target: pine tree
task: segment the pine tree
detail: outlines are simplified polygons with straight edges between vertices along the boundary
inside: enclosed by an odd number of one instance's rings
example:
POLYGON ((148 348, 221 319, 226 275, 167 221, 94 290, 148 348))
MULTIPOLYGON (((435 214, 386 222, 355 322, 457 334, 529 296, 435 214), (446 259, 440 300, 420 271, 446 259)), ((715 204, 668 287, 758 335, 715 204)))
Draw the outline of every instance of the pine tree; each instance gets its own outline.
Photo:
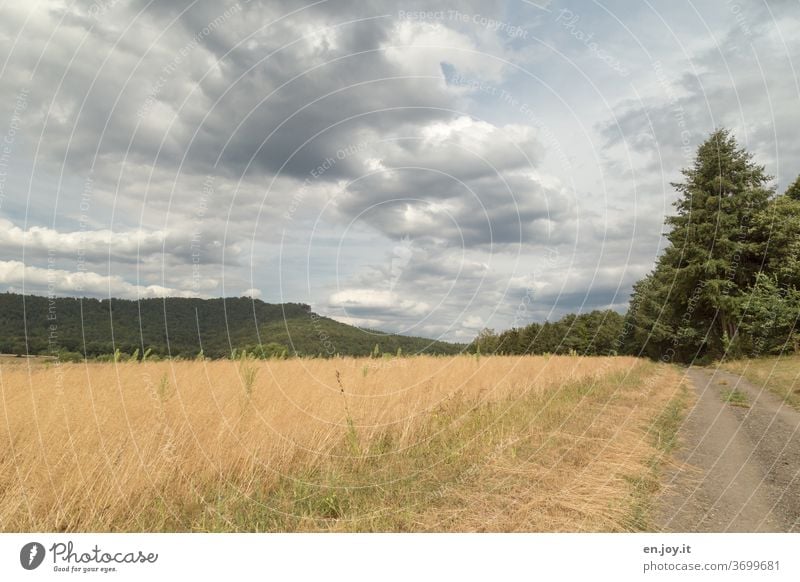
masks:
POLYGON ((798 176, 796 180, 791 184, 785 193, 785 196, 790 199, 797 201, 800 201, 800 176, 798 176))
MULTIPOLYGON (((777 198, 765 209, 755 215, 750 235, 756 246, 756 255, 763 258, 763 270, 774 275, 778 285, 800 287, 800 198, 791 198, 791 187, 784 195, 777 198)), ((800 191, 800 184, 796 185, 800 191)))
POLYGON ((644 354, 663 359, 685 361, 700 356, 719 357, 735 344, 738 329, 737 320, 746 291, 753 286, 762 267, 761 243, 751 238, 753 217, 766 209, 773 195, 767 184, 771 178, 765 174, 764 167, 754 163, 750 154, 740 147, 727 129, 716 130, 699 148, 693 166, 683 170, 684 181, 672 184, 681 196, 675 204, 677 213, 667 219, 669 245, 658 261, 646 284, 636 287, 633 300, 638 304, 633 318, 634 336, 644 342, 640 347, 644 354))

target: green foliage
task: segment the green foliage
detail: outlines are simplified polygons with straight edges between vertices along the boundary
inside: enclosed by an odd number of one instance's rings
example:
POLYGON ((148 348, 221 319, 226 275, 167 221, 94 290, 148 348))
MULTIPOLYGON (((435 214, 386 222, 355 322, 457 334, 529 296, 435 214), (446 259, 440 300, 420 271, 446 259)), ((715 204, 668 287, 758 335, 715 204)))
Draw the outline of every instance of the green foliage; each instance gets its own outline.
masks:
POLYGON ((741 348, 735 355, 757 356, 779 354, 787 350, 797 349, 800 338, 797 322, 800 311, 800 291, 791 286, 779 286, 777 275, 758 274, 755 284, 740 307, 739 320, 740 318, 739 333, 741 348))
POLYGON ((160 379, 159 386, 157 391, 159 398, 161 402, 165 402, 169 398, 170 394, 170 385, 169 378, 165 372, 160 379))
MULTIPOLYGON (((700 361, 742 355, 755 346, 757 330, 768 321, 767 309, 786 315, 794 308, 794 289, 800 275, 797 254, 800 247, 800 203, 787 196, 777 198, 767 184, 771 179, 744 149, 740 148, 728 130, 716 130, 699 148, 693 166, 683 171, 684 181, 673 185, 681 196, 676 203, 677 213, 667 219, 669 245, 650 274, 635 286, 625 326, 630 332, 625 345, 628 352, 668 361, 700 361), (769 298, 779 284, 788 289, 784 298, 769 298)), ((786 316, 770 327, 767 352, 785 343, 791 333, 786 316)))
POLYGON ((248 397, 251 396, 257 375, 258 371, 253 358, 249 356, 246 351, 242 351, 240 358, 239 369, 240 376, 245 392, 248 397))
POLYGON ((725 357, 773 354, 799 348, 800 339, 797 328, 800 300, 800 176, 782 196, 775 196, 763 167, 754 162, 751 154, 739 147, 729 130, 714 131, 698 149, 693 165, 683 170, 684 181, 672 185, 679 192, 675 214, 667 219, 669 244, 651 273, 634 285, 629 308, 624 318, 611 311, 576 315, 570 314, 555 322, 535 323, 498 334, 485 328, 468 348, 478 357, 482 353, 517 354, 534 353, 605 355, 624 353, 675 362, 708 361, 725 357))
MULTIPOLYGON (((105 300, 66 297, 53 299, 58 326, 59 350, 113 362, 116 348, 120 350, 119 362, 137 349, 144 350, 143 360, 153 360, 162 357, 195 359, 202 344, 204 358, 231 358, 232 349, 243 347, 266 358, 317 355, 330 358, 336 353, 351 356, 371 356, 376 336, 380 335, 380 344, 388 352, 396 352, 400 347, 405 354, 457 354, 464 346, 421 338, 393 335, 353 327, 313 313, 308 305, 294 303, 270 304, 248 298, 195 299, 190 298, 143 299, 138 301, 117 299, 105 300)), ((50 323, 48 297, 0 293, 0 353, 49 355, 54 352, 48 341, 50 323)))
POLYGON ((493 329, 483 328, 479 333, 475 340, 469 346, 470 351, 476 353, 478 356, 482 353, 486 354, 494 352, 497 348, 499 341, 498 336, 493 329))
POLYGON ((745 408, 749 408, 750 404, 746 394, 738 389, 730 389, 722 391, 722 397, 723 401, 733 406, 745 408))
MULTIPOLYGON (((288 349, 285 345, 275 342, 268 342, 267 344, 259 345, 248 345, 243 348, 243 352, 251 355, 260 359, 285 359, 288 353, 288 349)), ((236 350, 234 348, 233 352, 234 356, 231 356, 235 359, 236 350)))
POLYGON ((489 329, 483 329, 468 348, 479 359, 481 354, 498 354, 513 355, 550 353, 564 355, 604 355, 615 354, 620 349, 623 326, 623 317, 615 311, 607 310, 578 315, 568 314, 557 322, 533 323, 523 328, 514 328, 498 334, 489 329))
POLYGON ((800 201, 800 176, 798 176, 796 180, 792 183, 786 191, 785 196, 789 199, 797 201, 800 201))
POLYGON ((79 363, 84 361, 83 355, 79 353, 75 352, 65 351, 67 350, 62 350, 58 352, 58 361, 63 362, 79 363))
POLYGON ((779 285, 788 285, 800 289, 800 198, 790 198, 788 193, 777 198, 765 208, 755 214, 750 234, 756 255, 763 260, 763 272, 774 275, 779 285))

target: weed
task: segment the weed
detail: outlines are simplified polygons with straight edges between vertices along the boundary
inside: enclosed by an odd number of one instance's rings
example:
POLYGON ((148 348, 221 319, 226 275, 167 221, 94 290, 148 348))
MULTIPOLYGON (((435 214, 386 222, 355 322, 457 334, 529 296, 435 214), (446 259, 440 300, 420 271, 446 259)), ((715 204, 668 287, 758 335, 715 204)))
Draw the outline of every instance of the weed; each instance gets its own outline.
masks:
POLYGON ((361 456, 361 450, 357 431, 356 430, 352 415, 350 412, 344 387, 341 380, 341 373, 336 369, 335 374, 337 383, 340 389, 340 393, 343 400, 347 426, 347 439, 350 449, 351 454, 356 457, 361 456))
POLYGON ((243 351, 240 359, 239 370, 241 381, 248 399, 252 394, 258 371, 254 361, 248 357, 246 351, 243 351))
POLYGON ((746 394, 738 389, 730 389, 722 392, 722 397, 723 401, 733 406, 745 408, 749 408, 750 404, 746 394))
POLYGON ((157 393, 161 402, 165 402, 169 398, 170 392, 170 386, 169 379, 167 373, 164 373, 161 378, 159 384, 157 393))
POLYGON ((651 440, 657 452, 648 461, 649 470, 634 476, 625 476, 631 486, 633 500, 627 521, 629 527, 635 531, 646 531, 652 528, 652 508, 653 494, 659 490, 660 470, 664 458, 670 454, 678 444, 679 429, 683 421, 690 396, 686 385, 682 384, 678 393, 669 402, 648 428, 651 440))

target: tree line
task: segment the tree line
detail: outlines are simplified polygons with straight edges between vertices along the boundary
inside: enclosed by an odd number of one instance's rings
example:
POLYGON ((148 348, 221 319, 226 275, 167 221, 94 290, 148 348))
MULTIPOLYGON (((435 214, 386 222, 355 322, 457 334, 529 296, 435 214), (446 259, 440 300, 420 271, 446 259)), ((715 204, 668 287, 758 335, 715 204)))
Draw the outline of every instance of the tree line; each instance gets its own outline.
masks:
POLYGON ((667 218, 667 246, 648 275, 634 285, 628 311, 623 316, 610 310, 567 316, 554 323, 536 323, 497 334, 490 330, 482 331, 469 347, 472 352, 521 354, 530 353, 626 354, 676 362, 706 362, 723 358, 752 357, 799 350, 800 342, 797 326, 800 307, 800 177, 781 195, 769 184, 772 179, 743 147, 739 146, 729 129, 718 129, 699 147, 692 166, 682 170, 683 181, 671 184, 679 194, 674 215, 667 218))
POLYGON ((360 329, 314 314, 307 304, 270 304, 248 298, 111 300, 25 296, 12 293, 0 294, 0 353, 54 355, 64 359, 140 357, 229 357, 241 349, 264 357, 396 354, 455 354, 466 349, 472 353, 527 354, 636 355, 665 361, 688 362, 774 354, 798 349, 800 342, 797 326, 800 303, 800 177, 781 195, 769 184, 772 179, 727 129, 718 129, 699 147, 692 165, 682 170, 683 181, 671 184, 679 194, 673 215, 667 218, 667 245, 651 272, 635 284, 626 314, 609 310, 567 315, 557 321, 531 324, 497 333, 486 328, 468 346, 360 329))
POLYGON ((299 356, 332 357, 337 355, 370 356, 376 353, 435 354, 457 354, 465 346, 422 338, 389 334, 347 325, 312 312, 309 305, 297 303, 273 304, 244 297, 205 299, 171 297, 139 300, 50 297, 4 293, 0 297, 0 354, 55 356, 64 361, 79 361, 84 359, 117 360, 171 358, 227 358, 244 351, 253 356, 266 358, 299 356))

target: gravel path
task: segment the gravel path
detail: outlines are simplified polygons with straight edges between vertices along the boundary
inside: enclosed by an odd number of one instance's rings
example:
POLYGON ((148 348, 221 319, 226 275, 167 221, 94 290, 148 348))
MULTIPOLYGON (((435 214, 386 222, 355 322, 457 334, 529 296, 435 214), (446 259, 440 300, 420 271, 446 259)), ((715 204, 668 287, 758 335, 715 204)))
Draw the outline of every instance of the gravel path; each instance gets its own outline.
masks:
POLYGON ((688 414, 680 431, 681 444, 676 454, 677 464, 666 471, 665 488, 659 500, 656 522, 661 531, 696 532, 800 532, 800 412, 788 406, 772 393, 736 375, 716 370, 689 368, 686 373, 696 395, 696 402, 688 414), (750 408, 724 403, 723 392, 737 390, 745 395, 750 408))

